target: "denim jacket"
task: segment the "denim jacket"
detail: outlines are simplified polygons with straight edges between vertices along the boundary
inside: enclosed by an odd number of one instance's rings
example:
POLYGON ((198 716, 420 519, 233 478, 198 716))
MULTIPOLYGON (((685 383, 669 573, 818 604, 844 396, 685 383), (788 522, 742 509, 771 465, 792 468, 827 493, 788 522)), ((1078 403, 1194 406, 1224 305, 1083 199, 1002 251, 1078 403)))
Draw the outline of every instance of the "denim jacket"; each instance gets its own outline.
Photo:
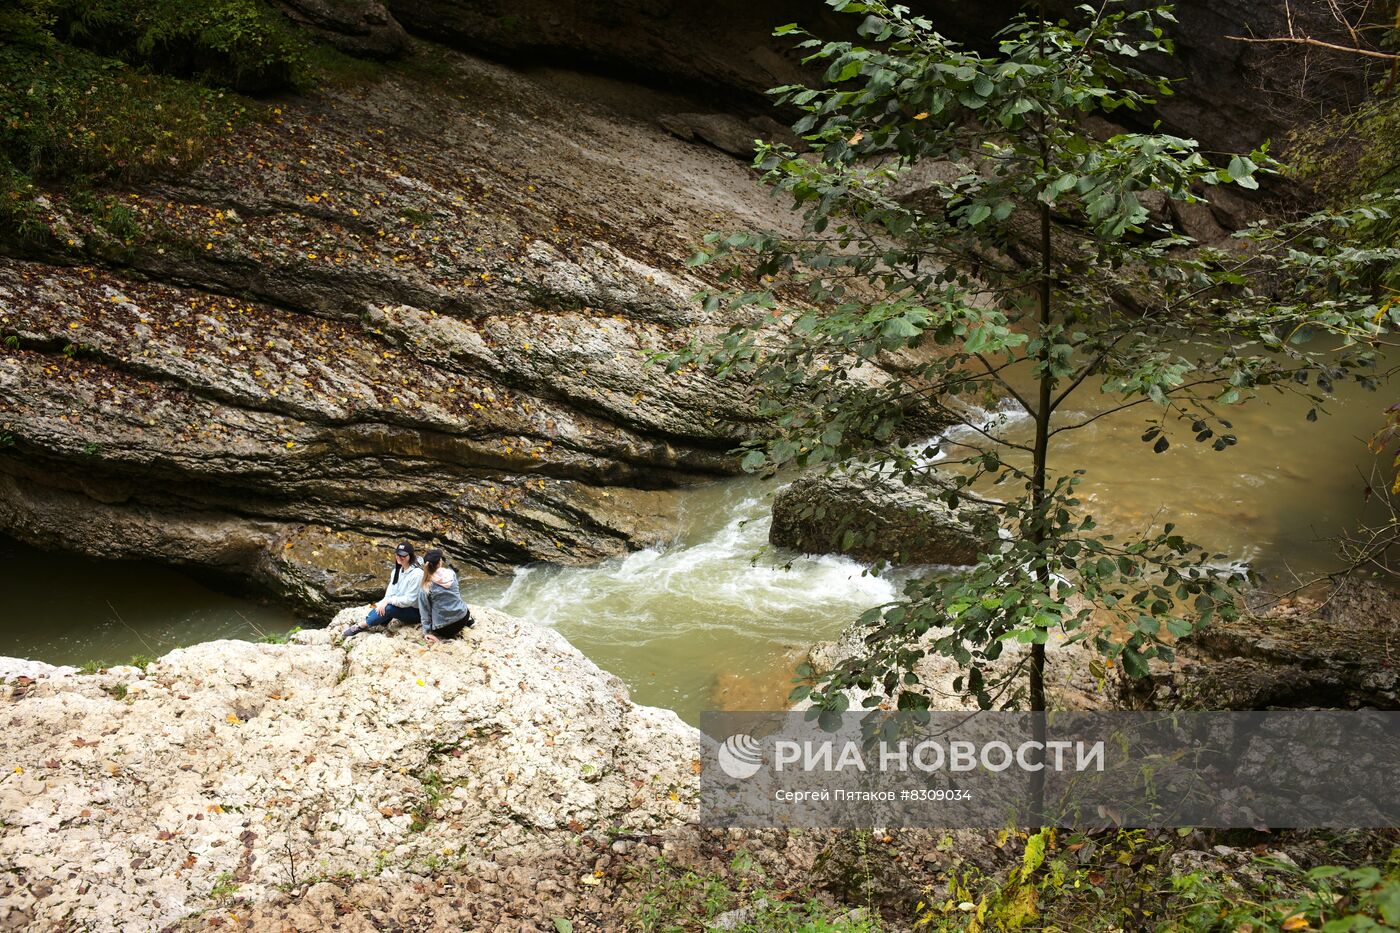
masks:
POLYGON ((433 581, 426 590, 420 589, 418 597, 418 607, 420 615, 422 631, 426 634, 461 620, 469 615, 469 610, 461 597, 457 575, 453 571, 451 586, 445 586, 433 581))

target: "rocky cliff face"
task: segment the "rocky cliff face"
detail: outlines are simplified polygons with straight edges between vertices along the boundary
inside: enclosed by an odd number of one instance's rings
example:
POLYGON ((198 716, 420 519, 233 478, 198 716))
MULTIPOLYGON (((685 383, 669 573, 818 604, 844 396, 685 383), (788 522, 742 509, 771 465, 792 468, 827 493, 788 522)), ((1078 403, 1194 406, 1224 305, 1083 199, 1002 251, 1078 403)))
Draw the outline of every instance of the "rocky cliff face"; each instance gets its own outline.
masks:
MULTIPOLYGON (((556 633, 489 610, 477 610, 478 623, 459 640, 429 647, 410 631, 362 636, 343 647, 331 643, 329 631, 303 633, 287 646, 220 641, 174 651, 142 671, 128 666, 90 675, 0 658, 7 726, 0 747, 6 777, 0 784, 0 929, 157 930, 217 906, 232 910, 326 878, 403 879, 444 869, 494 877, 497 861, 561 851, 582 832, 648 834, 694 819, 700 736, 671 712, 632 705, 620 680, 601 671, 556 633)), ((487 898, 454 913, 454 928, 499 920, 487 898)))
MULTIPOLYGON (((666 538, 673 509, 665 489, 736 470, 726 450, 759 429, 740 392, 691 373, 672 379, 643 364, 647 353, 676 346, 722 321, 702 320, 690 295, 705 284, 683 261, 709 229, 792 226, 780 203, 760 195, 748 170, 731 156, 774 125, 756 105, 763 87, 801 78, 801 66, 770 33, 773 24, 795 19, 834 34, 850 20, 789 0, 704 6, 635 0, 614 4, 464 3, 453 0, 281 0, 293 19, 356 54, 391 57, 410 43, 401 28, 524 63, 559 59, 703 93, 701 101, 606 79, 537 68, 526 73, 429 46, 367 78, 269 103, 268 118, 236 131, 223 152, 189 177, 76 199, 51 196, 41 248, 0 262, 0 533, 104 557, 149 557, 266 591, 313 613, 372 593, 385 570, 383 544, 402 538, 446 546, 463 569, 491 574, 533 560, 589 562, 666 538)), ((1263 52, 1223 39, 1229 31, 1279 31, 1279 8, 1189 3, 1181 7, 1183 93, 1162 112, 1171 128, 1201 136, 1209 148, 1240 148, 1279 131, 1299 111, 1258 111, 1255 86, 1272 80, 1263 52)), ((926 6, 940 28, 978 43, 1011 13, 1008 4, 926 6)), ((1299 26, 1324 36, 1322 4, 1293 7, 1299 26)), ((1355 75, 1327 70, 1335 93, 1355 75)))
MULTIPOLYGON (((832 14, 823 3, 788 0, 717 0, 701 5, 661 0, 622 0, 605 4, 561 3, 545 0, 384 0, 385 7, 408 29, 491 54, 533 60, 549 57, 682 85, 722 89, 754 102, 765 89, 803 78, 799 60, 783 41, 770 36, 775 25, 798 21, 826 39, 849 36, 854 18, 832 14)), ((1358 100, 1367 83, 1359 62, 1345 57, 1239 43, 1226 36, 1285 36, 1290 30, 1347 45, 1351 41, 1339 16, 1361 22, 1367 8, 1360 4, 1273 0, 1181 0, 1176 5, 1177 24, 1170 30, 1179 47, 1177 58, 1152 63, 1181 82, 1174 97, 1162 104, 1158 113, 1168 131, 1200 139, 1208 151, 1247 151, 1266 139, 1280 140, 1294 125, 1315 118, 1319 108, 1358 100)), ((995 0, 978 4, 917 0, 906 5, 928 17, 942 33, 978 48, 994 46, 996 33, 1025 5, 1018 0, 995 0)), ((1069 16, 1078 4, 1072 0, 1054 0, 1046 5, 1051 16, 1069 16)))
POLYGON ((786 224, 780 205, 761 197, 743 164, 700 142, 683 142, 653 120, 695 106, 620 83, 554 72, 527 74, 431 48, 408 71, 275 104, 269 119, 237 133, 227 150, 185 180, 117 191, 100 211, 53 197, 49 262, 0 258, 0 487, 0 530, 29 541, 109 557, 146 556, 254 584, 315 612, 382 586, 386 542, 442 543, 463 567, 491 573, 531 560, 592 561, 666 537, 671 513, 665 487, 735 471, 727 450, 752 427, 741 397, 695 374, 672 378, 645 363, 647 353, 684 343, 702 327, 690 296, 703 285, 683 264, 706 230, 786 224), (120 237, 112 232, 114 216, 145 231, 120 237))

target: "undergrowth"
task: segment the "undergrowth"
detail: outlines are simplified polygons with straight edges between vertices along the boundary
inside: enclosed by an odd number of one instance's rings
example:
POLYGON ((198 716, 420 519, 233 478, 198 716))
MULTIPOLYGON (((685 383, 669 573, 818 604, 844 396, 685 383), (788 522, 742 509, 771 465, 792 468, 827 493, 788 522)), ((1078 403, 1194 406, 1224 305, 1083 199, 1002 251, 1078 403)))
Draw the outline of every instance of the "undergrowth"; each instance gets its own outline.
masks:
MULTIPOLYGON (((995 931, 1153 931, 1160 933, 1264 933, 1268 931, 1400 931, 1400 848, 1373 864, 1323 865, 1305 869, 1285 858, 1240 856, 1244 864, 1225 863, 1212 856, 1209 836, 1200 832, 1135 830, 1063 835, 1049 829, 1026 837, 1020 863, 990 875, 971 867, 948 872, 939 895, 920 904, 915 929, 932 933, 991 933, 995 931)), ((1320 855, 1340 856, 1317 839, 1313 846, 1320 855)))
POLYGON ((327 83, 357 83, 371 79, 379 66, 352 58, 312 39, 263 0, 12 0, 0 6, 0 245, 35 245, 51 235, 45 218, 45 194, 53 189, 89 198, 92 217, 119 241, 129 241, 135 221, 118 206, 92 192, 102 186, 182 173, 198 165, 241 126, 267 109, 247 95, 308 88, 327 83))
POLYGON ((642 933, 681 933, 714 929, 716 919, 725 914, 722 928, 740 933, 877 933, 885 928, 865 911, 831 906, 811 897, 800 896, 803 892, 777 891, 748 854, 741 851, 730 864, 731 878, 683 869, 662 858, 639 868, 634 879, 643 891, 629 918, 629 928, 642 933))

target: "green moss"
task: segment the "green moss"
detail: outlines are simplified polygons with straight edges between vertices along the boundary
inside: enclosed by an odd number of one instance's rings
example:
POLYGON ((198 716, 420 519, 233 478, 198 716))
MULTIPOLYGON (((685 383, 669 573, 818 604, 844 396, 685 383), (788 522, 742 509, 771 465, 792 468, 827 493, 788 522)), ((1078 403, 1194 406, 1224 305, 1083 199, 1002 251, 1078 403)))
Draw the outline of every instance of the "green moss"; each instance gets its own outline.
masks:
MULTIPOLYGON (((381 69, 312 41, 264 0, 17 0, 0 9, 0 243, 32 244, 50 239, 43 196, 53 189, 80 196, 103 185, 177 174, 195 167, 246 122, 266 110, 244 94, 371 80, 381 69)), ((139 231, 133 214, 118 202, 88 194, 79 206, 108 237, 107 246, 127 247, 139 231)))

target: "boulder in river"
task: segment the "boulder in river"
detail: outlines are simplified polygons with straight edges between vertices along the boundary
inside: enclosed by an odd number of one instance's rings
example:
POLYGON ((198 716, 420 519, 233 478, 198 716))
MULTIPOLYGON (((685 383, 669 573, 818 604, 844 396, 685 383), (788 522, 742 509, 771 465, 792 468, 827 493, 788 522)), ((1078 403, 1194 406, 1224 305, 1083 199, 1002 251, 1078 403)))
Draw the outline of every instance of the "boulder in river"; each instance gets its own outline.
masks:
POLYGON ((928 490, 907 487, 886 476, 866 470, 803 476, 775 495, 770 543, 806 553, 839 553, 865 561, 882 560, 903 564, 970 565, 998 538, 995 517, 990 511, 977 510, 971 522, 966 517, 971 510, 963 509, 956 515, 928 490))
POLYGON ((0 905, 0 928, 11 929, 154 930, 233 899, 255 902, 323 877, 376 876, 439 866, 469 873, 504 855, 557 851, 586 828, 644 835, 694 819, 700 735, 671 711, 633 705, 619 679, 600 670, 556 632, 485 608, 461 639, 429 647, 410 630, 392 635, 364 634, 341 646, 332 635, 364 610, 352 608, 338 616, 331 629, 298 633, 288 645, 217 641, 175 650, 142 670, 126 666, 91 675, 0 659, 8 723, 0 748, 6 779, 0 786, 0 905))

